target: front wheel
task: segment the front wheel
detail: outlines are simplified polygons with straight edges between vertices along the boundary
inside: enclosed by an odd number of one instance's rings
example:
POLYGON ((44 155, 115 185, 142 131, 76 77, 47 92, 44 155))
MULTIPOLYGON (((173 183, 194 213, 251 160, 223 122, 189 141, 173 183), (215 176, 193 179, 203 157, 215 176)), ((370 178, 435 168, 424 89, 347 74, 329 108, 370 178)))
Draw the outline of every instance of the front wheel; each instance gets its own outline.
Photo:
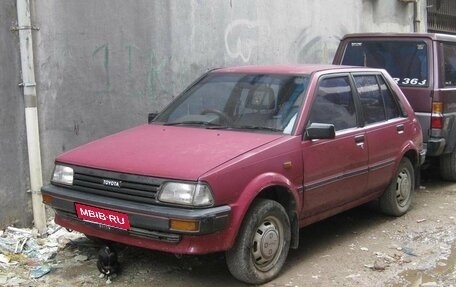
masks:
POLYGON ((233 248, 227 251, 226 255, 226 259, 228 267, 233 276, 239 280, 251 284, 261 284, 271 280, 278 275, 285 261, 289 251, 291 234, 289 218, 283 206, 273 200, 259 199, 254 201, 244 220, 233 248))
POLYGON ((403 158, 400 163, 395 177, 387 189, 384 193, 380 198, 380 208, 382 212, 388 215, 396 216, 400 216, 406 213, 410 207, 412 200, 414 191, 415 183, 415 175, 413 166, 408 158, 403 158))

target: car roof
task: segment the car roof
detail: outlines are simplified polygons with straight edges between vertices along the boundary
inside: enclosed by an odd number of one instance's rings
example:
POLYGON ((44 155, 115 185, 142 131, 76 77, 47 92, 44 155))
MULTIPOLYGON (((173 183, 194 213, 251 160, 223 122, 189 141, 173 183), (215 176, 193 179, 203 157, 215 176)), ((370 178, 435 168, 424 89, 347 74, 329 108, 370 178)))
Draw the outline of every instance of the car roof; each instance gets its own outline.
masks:
POLYGON ((359 38, 392 38, 390 39, 402 38, 406 39, 427 38, 433 40, 445 41, 456 42, 456 35, 445 34, 437 33, 353 33, 351 34, 346 34, 342 39, 359 38))
POLYGON ((330 70, 335 72, 339 71, 342 72, 346 72, 352 70, 356 71, 365 70, 379 70, 370 68, 349 66, 338 65, 320 64, 303 64, 299 65, 255 65, 243 66, 229 67, 221 68, 213 70, 213 72, 230 73, 248 73, 283 74, 310 74, 315 72, 324 71, 330 70))

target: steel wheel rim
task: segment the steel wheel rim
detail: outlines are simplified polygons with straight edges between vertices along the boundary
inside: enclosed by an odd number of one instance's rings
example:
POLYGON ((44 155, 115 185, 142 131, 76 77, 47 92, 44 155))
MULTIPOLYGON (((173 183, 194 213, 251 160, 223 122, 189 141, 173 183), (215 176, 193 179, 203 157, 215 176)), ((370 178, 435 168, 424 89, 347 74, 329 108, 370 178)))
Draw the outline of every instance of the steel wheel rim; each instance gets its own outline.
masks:
POLYGON ((252 246, 251 250, 253 263, 258 270, 265 272, 273 268, 277 262, 283 249, 284 243, 284 227, 280 220, 273 216, 267 216, 255 230, 255 233, 253 237, 252 246))
POLYGON ((396 199, 398 204, 402 207, 406 206, 408 202, 411 195, 411 193, 412 187, 411 176, 408 170, 404 168, 399 173, 397 177, 396 186, 396 199))

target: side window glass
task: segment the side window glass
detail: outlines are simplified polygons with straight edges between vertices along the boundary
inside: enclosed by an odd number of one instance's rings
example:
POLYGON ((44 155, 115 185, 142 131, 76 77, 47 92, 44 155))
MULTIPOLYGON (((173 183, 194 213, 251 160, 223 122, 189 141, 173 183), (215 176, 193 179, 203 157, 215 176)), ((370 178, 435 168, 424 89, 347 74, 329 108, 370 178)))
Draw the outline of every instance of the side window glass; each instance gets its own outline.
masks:
POLYGON ((444 78, 444 85, 447 86, 456 86, 456 45, 446 44, 446 42, 443 46, 444 78))
POLYGON ((386 119, 385 110, 381 91, 375 75, 368 75, 364 76, 356 76, 354 77, 357 89, 359 93, 360 99, 362 105, 364 118, 366 124, 370 124, 387 120, 386 119))
POLYGON ((381 93, 385 104, 385 107, 387 119, 391 119, 401 117, 400 109, 394 96, 392 92, 386 84, 383 78, 384 77, 379 76, 378 79, 380 86, 381 93))
POLYGON ((318 86, 317 93, 312 106, 309 119, 309 123, 319 123, 334 124, 336 131, 356 127, 357 125, 355 107, 351 88, 348 77, 343 77, 325 78, 320 81, 318 86))

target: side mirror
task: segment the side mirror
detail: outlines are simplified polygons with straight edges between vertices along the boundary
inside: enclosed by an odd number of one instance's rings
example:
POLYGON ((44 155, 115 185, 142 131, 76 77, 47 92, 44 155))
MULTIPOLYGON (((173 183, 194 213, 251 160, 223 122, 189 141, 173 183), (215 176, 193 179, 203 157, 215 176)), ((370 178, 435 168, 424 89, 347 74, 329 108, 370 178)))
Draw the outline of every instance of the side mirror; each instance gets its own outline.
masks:
POLYGON ((335 128, 333 124, 314 123, 310 123, 312 124, 308 127, 307 127, 305 135, 306 135, 306 139, 331 139, 335 138, 335 128))
POLYGON ((150 124, 155 118, 158 114, 156 113, 149 113, 148 116, 148 123, 150 124))

